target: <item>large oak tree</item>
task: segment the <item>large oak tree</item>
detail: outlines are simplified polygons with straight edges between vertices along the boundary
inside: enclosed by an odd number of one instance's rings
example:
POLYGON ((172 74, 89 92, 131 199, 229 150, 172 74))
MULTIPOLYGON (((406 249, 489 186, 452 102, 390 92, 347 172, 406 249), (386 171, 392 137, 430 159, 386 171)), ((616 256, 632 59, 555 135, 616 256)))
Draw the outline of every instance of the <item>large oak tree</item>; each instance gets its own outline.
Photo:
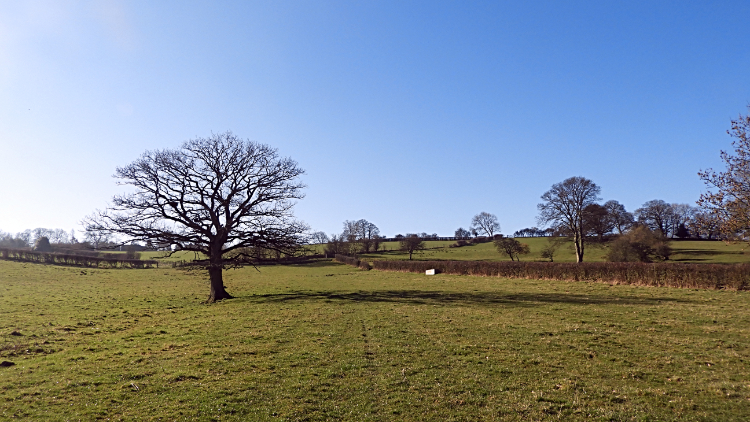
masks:
POLYGON ((272 250, 282 253, 293 253, 302 242, 306 226, 295 219, 292 212, 295 200, 303 198, 303 185, 298 178, 304 173, 292 159, 279 157, 276 149, 266 145, 240 139, 229 132, 186 141, 179 149, 147 151, 138 159, 125 167, 117 168, 115 176, 120 184, 132 186, 132 192, 114 197, 111 206, 103 211, 98 211, 84 221, 87 230, 119 235, 130 240, 149 241, 155 244, 176 245, 176 249, 200 252, 209 258, 204 264, 208 271, 210 280, 209 303, 233 297, 224 288, 222 273, 226 266, 235 264, 245 258, 237 251, 248 247, 272 250))

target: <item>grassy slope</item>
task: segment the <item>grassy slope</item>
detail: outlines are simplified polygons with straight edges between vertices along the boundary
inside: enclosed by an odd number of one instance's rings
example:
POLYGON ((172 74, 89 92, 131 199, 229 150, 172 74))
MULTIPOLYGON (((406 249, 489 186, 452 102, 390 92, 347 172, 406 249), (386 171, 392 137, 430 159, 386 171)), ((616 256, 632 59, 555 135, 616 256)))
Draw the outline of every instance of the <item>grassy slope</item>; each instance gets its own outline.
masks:
MULTIPOLYGON (((675 252, 670 261, 678 262, 711 263, 723 263, 750 262, 750 251, 744 254, 745 244, 728 244, 718 241, 674 241, 669 244, 675 252)), ((448 245, 455 242, 439 241, 429 241, 425 243, 428 249, 414 255, 414 259, 421 260, 472 260, 495 261, 509 261, 508 256, 499 254, 492 243, 487 243, 457 248, 449 248, 448 245)), ((518 240, 529 245, 531 254, 521 256, 521 261, 549 261, 541 257, 541 251, 549 242, 544 238, 519 238, 518 240)), ((386 252, 363 255, 367 259, 408 259, 408 255, 398 250, 398 242, 386 242, 386 252)), ((607 246, 587 245, 585 250, 584 261, 595 262, 606 261, 607 246)), ((575 262, 575 255, 572 242, 559 248, 555 257, 555 262, 575 262)))
POLYGON ((18 365, 0 369, 0 419, 111 420, 440 420, 746 420, 750 415, 750 294, 737 292, 701 291, 440 275, 431 277, 416 274, 368 272, 329 262, 303 266, 247 268, 226 273, 227 288, 239 298, 213 305, 199 304, 209 291, 204 275, 176 270, 88 270, 0 261, 0 360, 11 360, 18 365))

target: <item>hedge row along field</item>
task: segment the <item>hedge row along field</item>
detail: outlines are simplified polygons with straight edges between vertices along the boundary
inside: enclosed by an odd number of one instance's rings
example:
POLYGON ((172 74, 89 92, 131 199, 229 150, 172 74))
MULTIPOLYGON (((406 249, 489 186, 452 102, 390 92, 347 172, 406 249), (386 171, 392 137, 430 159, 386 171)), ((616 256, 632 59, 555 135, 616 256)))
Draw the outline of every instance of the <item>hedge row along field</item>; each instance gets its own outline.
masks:
POLYGON ((372 269, 367 261, 362 261, 358 259, 339 254, 335 254, 335 260, 339 262, 354 266, 366 270, 372 269))
POLYGON ((644 285, 649 286, 710 289, 745 290, 750 289, 750 264, 704 264, 642 263, 561 263, 515 262, 447 261, 413 261, 375 260, 372 268, 385 271, 422 272, 433 268, 440 273, 460 275, 491 276, 513 278, 569 281, 591 281, 615 284, 644 285))
MULTIPOLYGON (((96 268, 103 264, 111 268, 159 268, 159 261, 153 260, 149 260, 129 259, 125 258, 126 254, 112 254, 112 257, 103 257, 90 255, 48 252, 42 252, 19 249, 0 248, 0 258, 8 260, 27 262, 62 265, 92 267, 96 268)), ((174 263, 169 262, 166 266, 173 267, 174 263)))

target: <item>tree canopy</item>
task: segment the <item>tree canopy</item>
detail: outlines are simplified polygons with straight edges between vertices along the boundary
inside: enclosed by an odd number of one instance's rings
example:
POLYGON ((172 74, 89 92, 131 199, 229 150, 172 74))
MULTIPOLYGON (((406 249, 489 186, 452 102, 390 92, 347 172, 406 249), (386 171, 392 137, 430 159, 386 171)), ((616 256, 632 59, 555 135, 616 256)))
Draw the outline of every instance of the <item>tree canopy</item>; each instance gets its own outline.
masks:
POLYGON ((244 248, 264 248, 283 253, 293 253, 303 241, 305 225, 295 219, 292 212, 295 200, 303 198, 303 185, 298 179, 304 172, 292 159, 279 157, 276 149, 266 145, 240 139, 230 132, 185 141, 179 149, 148 151, 130 165, 116 169, 115 177, 121 184, 133 186, 133 192, 113 197, 112 206, 103 211, 98 211, 84 221, 87 231, 121 235, 127 239, 172 245, 177 249, 200 252, 209 258, 204 265, 208 270, 211 283, 209 302, 230 298, 223 285, 222 272, 226 265, 235 264, 246 257, 240 252, 244 248), (236 251, 233 258, 228 258, 227 253, 236 251))
POLYGON ((560 227, 573 236, 577 262, 583 262, 584 252, 584 210, 588 206, 596 203, 599 199, 600 188, 592 181, 583 177, 571 177, 559 183, 554 184, 551 189, 543 194, 541 198, 543 202, 537 205, 540 213, 538 219, 541 224, 552 224, 560 227))
POLYGON ((401 250, 409 253, 409 260, 412 260, 412 256, 415 251, 421 250, 425 248, 425 241, 416 234, 407 234, 404 238, 403 236, 399 242, 401 250))
POLYGON ((732 143, 734 154, 722 150, 720 156, 726 166, 726 170, 722 172, 716 172, 711 169, 699 172, 699 176, 708 187, 710 191, 701 195, 697 202, 711 218, 704 216, 702 220, 715 224, 720 232, 727 237, 740 237, 747 241, 750 234, 750 113, 731 121, 731 129, 726 132, 735 139, 732 143))
POLYGON ((483 233, 488 236, 492 237, 494 233, 500 231, 500 225, 496 216, 493 214, 485 212, 481 212, 472 218, 471 227, 474 232, 479 233, 483 233))

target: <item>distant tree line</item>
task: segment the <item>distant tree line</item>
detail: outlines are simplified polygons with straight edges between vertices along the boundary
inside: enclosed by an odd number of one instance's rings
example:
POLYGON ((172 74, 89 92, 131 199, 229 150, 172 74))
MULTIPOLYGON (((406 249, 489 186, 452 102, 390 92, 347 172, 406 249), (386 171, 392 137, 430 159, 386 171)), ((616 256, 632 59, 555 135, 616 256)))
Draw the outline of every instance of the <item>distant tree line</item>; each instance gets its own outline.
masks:
POLYGON ((536 227, 529 228, 525 228, 514 232, 513 237, 543 237, 552 236, 554 233, 554 229, 549 228, 545 229, 540 229, 536 227))
MULTIPOLYGON (((611 261, 636 261, 647 262, 668 260, 671 253, 668 240, 677 238, 682 239, 730 240, 750 242, 750 113, 733 120, 728 134, 733 137, 734 153, 722 151, 720 155, 726 166, 726 171, 702 170, 698 174, 711 191, 701 195, 697 203, 699 207, 681 203, 671 203, 658 199, 648 201, 631 213, 615 199, 600 203, 600 187, 585 177, 575 176, 556 184, 541 196, 542 202, 537 205, 539 212, 537 220, 544 228, 532 227, 515 231, 514 237, 547 237, 550 243, 542 249, 542 257, 553 261, 557 249, 567 241, 572 240, 577 263, 584 262, 586 244, 608 244, 609 250, 606 258, 611 261)), ((501 228, 496 216, 485 211, 474 216, 468 230, 460 227, 455 231, 456 247, 478 243, 480 233, 485 239, 494 241, 499 252, 508 255, 512 261, 528 251, 528 246, 496 234, 501 228)), ((350 251, 356 241, 342 238, 343 234, 330 240, 347 243, 350 251)), ((420 235, 396 236, 400 238, 429 239, 425 232, 420 235)), ((400 248, 412 255, 413 250, 404 241, 400 248)))
MULTIPOLYGON (((23 249, 17 249, 0 247, 0 259, 49 264, 75 266, 91 267, 96 268, 103 266, 107 268, 158 268, 160 263, 155 260, 141 260, 137 254, 133 254, 129 252, 121 253, 105 253, 93 251, 75 250, 69 250, 65 252, 55 251, 31 250, 27 248, 23 249)), ((176 262, 169 262, 160 264, 172 267, 175 266, 176 262)))
POLYGON ((339 234, 333 234, 329 237, 322 232, 316 232, 311 235, 312 243, 326 244, 324 251, 327 256, 334 256, 337 254, 355 256, 361 253, 365 253, 376 252, 380 250, 384 237, 381 236, 379 229, 376 225, 364 219, 358 220, 346 220, 343 224, 343 231, 339 234))
POLYGON ((13 234, 0 231, 0 247, 13 248, 31 248, 40 238, 46 238, 52 244, 65 244, 67 245, 79 243, 75 236, 75 231, 71 229, 70 234, 62 229, 57 229, 37 228, 32 230, 27 230, 13 234))
MULTIPOLYGON (((555 185, 541 197, 544 202, 537 205, 540 211, 539 222, 550 226, 543 231, 537 228, 525 229, 515 233, 521 237, 544 233, 551 237, 564 237, 572 240, 578 263, 583 261, 586 244, 609 242, 608 260, 613 261, 635 261, 650 262, 656 260, 668 260, 671 253, 667 239, 704 239, 711 240, 723 237, 715 216, 689 204, 671 203, 657 199, 648 201, 631 214, 616 199, 599 204, 600 188, 590 180, 582 177, 572 177, 555 185)), ((541 256, 552 260, 559 242, 552 240, 541 256)))

